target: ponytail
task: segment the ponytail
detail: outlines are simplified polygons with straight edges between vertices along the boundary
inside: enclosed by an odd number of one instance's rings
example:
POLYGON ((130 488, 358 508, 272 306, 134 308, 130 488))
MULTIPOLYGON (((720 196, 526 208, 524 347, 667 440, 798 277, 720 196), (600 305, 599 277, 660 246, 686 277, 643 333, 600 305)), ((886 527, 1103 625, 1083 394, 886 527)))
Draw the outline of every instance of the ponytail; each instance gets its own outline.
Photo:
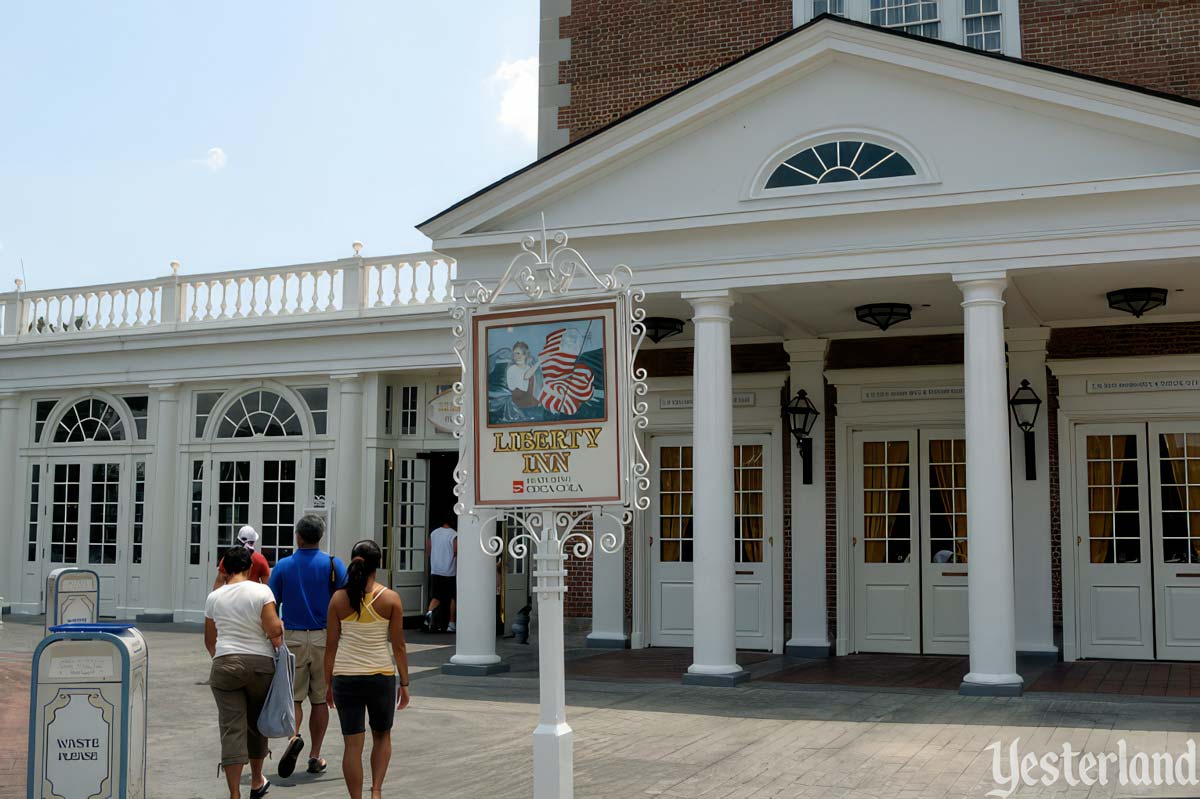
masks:
POLYGON ((353 548, 351 554, 351 560, 347 568, 347 581, 345 586, 350 605, 356 614, 361 612, 361 604, 365 594, 368 580, 376 571, 379 567, 381 562, 381 550, 375 541, 369 539, 358 542, 353 548))

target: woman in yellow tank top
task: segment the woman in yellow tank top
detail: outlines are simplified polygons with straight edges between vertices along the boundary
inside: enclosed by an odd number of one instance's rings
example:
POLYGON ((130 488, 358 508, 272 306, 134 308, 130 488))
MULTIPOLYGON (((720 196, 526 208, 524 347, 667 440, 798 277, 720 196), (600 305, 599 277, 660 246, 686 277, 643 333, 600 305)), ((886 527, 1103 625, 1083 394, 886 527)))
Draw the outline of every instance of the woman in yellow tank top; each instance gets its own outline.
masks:
POLYGON ((380 798, 391 754, 391 731, 395 710, 403 710, 409 703, 409 679, 403 628, 403 609, 399 595, 375 582, 375 575, 381 561, 381 550, 374 541, 364 539, 353 547, 346 586, 333 594, 328 612, 325 672, 330 683, 329 706, 336 709, 345 743, 342 770, 351 799, 361 799, 363 783, 362 754, 368 715, 372 734, 371 768, 373 784, 370 790, 372 799, 380 798))

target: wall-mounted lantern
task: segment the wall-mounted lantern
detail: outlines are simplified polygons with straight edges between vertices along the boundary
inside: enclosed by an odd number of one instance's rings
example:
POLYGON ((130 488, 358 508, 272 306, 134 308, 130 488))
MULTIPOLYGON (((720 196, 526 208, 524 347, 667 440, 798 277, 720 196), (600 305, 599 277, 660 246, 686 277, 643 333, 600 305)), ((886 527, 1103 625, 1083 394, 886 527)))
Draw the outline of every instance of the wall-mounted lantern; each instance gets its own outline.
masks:
POLYGON ((1019 386, 1010 399, 1009 404, 1018 427, 1022 430, 1024 437, 1026 480, 1036 480, 1036 455, 1034 433, 1034 428, 1040 408, 1042 404, 1042 400, 1030 385, 1029 380, 1023 379, 1019 386))
POLYGON ((804 390, 800 389, 792 400, 784 406, 784 416, 787 421, 788 426, 798 445, 802 462, 803 485, 812 485, 812 442, 810 434, 820 413, 804 390))

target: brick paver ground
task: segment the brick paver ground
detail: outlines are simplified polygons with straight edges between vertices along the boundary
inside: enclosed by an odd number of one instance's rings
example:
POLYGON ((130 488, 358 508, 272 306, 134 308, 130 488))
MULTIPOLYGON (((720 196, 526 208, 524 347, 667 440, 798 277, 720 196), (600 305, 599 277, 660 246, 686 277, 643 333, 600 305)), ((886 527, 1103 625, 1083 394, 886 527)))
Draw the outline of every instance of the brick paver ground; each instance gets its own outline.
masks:
MULTIPOLYGON (((1200 729, 1200 705, 1187 701, 1039 693, 1016 699, 963 698, 951 691, 923 689, 836 688, 758 680, 734 689, 683 687, 676 680, 605 680, 599 667, 582 668, 587 659, 612 656, 573 650, 573 670, 588 678, 568 682, 569 720, 575 731, 576 797, 693 797, 705 799, 861 799, 983 796, 992 789, 990 743, 1020 738, 1025 751, 1060 748, 1065 740, 1094 752, 1111 751, 1122 738, 1133 751, 1180 751, 1200 729)), ((537 683, 529 669, 537 648, 503 644, 516 666, 510 676, 456 679, 439 674, 436 667, 450 655, 450 637, 413 637, 413 706, 398 716, 386 796, 428 799, 532 796, 529 734, 536 723, 537 683)), ((223 796, 215 765, 219 749, 212 698, 205 684, 207 657, 197 632, 155 627, 147 631, 151 652, 149 796, 200 799, 223 796)), ((332 766, 325 776, 275 780, 272 799, 345 796, 337 769, 342 751, 336 725, 324 751, 332 766)), ((1017 796, 1091 797, 1197 795, 1197 789, 1168 791, 1108 788, 1066 790, 1062 784, 1018 791, 1017 796)), ((20 665, 40 635, 40 627, 9 622, 0 635, 0 666, 20 665)), ((0 715, 0 753, 7 757, 24 745, 24 714, 0 715)), ((13 680, 0 683, 0 707, 23 702, 20 672, 11 669, 13 680)), ((23 769, 0 776, 0 798, 23 797, 23 769)), ((747 665, 754 673, 764 668, 761 662, 747 665)))

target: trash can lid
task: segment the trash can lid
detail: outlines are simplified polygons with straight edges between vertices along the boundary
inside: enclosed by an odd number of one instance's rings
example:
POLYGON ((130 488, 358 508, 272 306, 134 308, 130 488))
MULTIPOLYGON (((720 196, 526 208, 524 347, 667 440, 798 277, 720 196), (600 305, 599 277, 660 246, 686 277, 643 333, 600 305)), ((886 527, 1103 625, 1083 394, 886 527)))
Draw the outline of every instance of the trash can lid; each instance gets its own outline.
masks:
POLYGON ((49 628, 51 632, 100 632, 115 633, 136 627, 135 623, 123 622, 113 622, 109 623, 70 623, 55 625, 49 628))

